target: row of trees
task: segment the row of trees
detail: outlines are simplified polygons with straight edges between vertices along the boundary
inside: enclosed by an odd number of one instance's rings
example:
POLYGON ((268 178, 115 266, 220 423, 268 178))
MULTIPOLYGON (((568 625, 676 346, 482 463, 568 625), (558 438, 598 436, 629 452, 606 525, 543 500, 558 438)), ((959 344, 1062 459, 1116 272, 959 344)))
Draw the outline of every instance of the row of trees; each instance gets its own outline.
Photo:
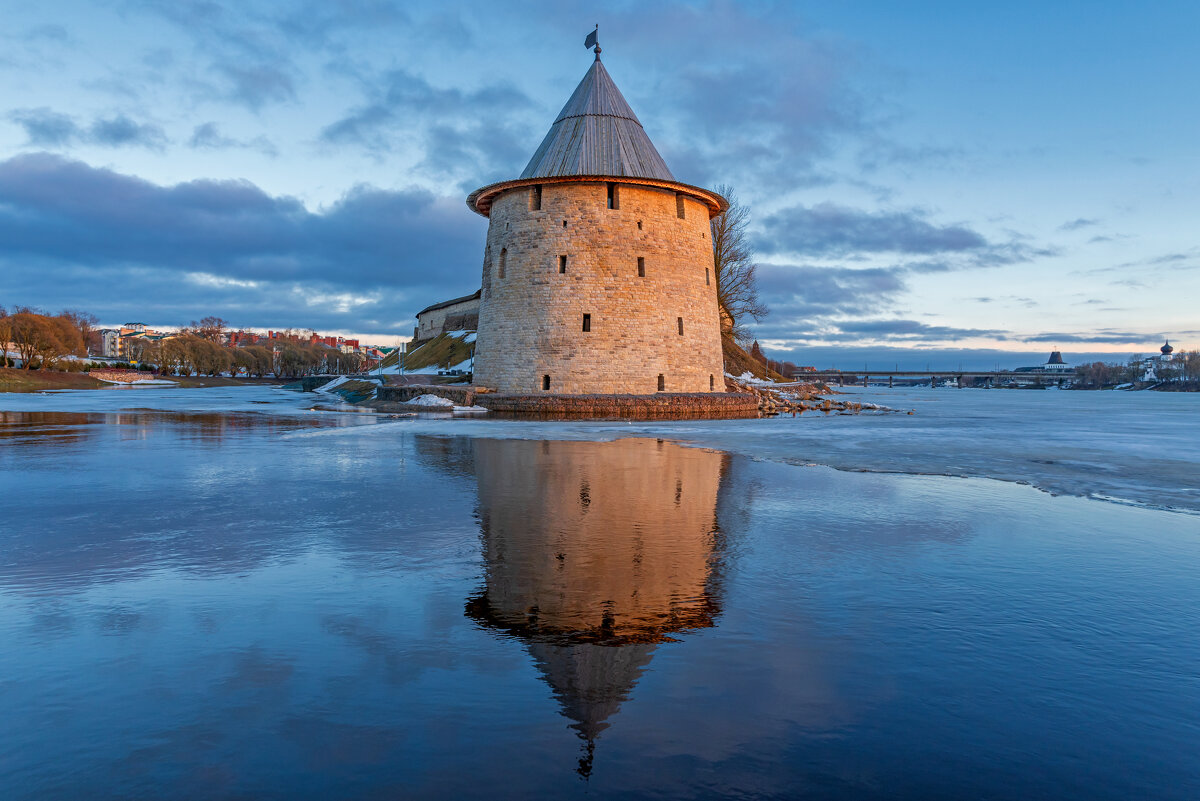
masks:
MULTIPOLYGON (((293 377, 321 373, 346 374, 360 372, 366 368, 366 357, 359 353, 344 353, 336 348, 289 339, 273 340, 270 345, 231 346, 223 343, 228 323, 219 317, 206 317, 182 330, 179 335, 163 339, 133 338, 127 341, 125 357, 133 361, 152 364, 162 373, 180 375, 231 375, 293 377)), ((7 342, 25 369, 63 369, 82 365, 90 350, 100 350, 97 317, 74 309, 51 315, 24 306, 9 312, 0 306, 0 352, 7 342)), ((308 338, 297 332, 295 340, 308 338)), ((0 367, 8 361, 0 358, 0 367)))
MULTIPOLYGON (((1075 369, 1075 382, 1076 386, 1099 388, 1129 383, 1138 383, 1142 381, 1147 372, 1142 355, 1135 355, 1124 364, 1099 362, 1077 365, 1075 369)), ((1154 381, 1169 383, 1181 382, 1192 383, 1200 383, 1200 351, 1190 351, 1177 354, 1171 361, 1160 361, 1154 367, 1154 381)))
POLYGON ((164 373, 178 375, 219 375, 227 372, 231 375, 293 377, 316 374, 349 374, 363 371, 366 367, 366 357, 359 353, 345 353, 321 344, 276 340, 269 345, 230 346, 190 331, 181 335, 161 340, 135 339, 129 345, 130 357, 138 361, 153 363, 164 373))
MULTIPOLYGON (((65 311, 58 315, 48 315, 27 307, 18 307, 10 313, 0 306, 0 347, 6 343, 13 349, 25 369, 52 369, 68 356, 85 356, 87 352, 86 344, 94 329, 96 318, 85 313, 73 311, 65 311)), ((7 354, 0 354, 5 356, 3 363, 7 364, 7 354)))

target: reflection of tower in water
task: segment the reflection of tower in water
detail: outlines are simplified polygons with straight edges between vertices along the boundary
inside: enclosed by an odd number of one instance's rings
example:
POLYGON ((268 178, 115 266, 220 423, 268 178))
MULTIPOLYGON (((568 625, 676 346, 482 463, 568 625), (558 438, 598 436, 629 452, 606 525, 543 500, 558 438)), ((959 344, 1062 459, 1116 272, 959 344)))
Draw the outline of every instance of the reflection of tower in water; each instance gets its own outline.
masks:
POLYGON ((595 739, 627 699, 658 644, 687 629, 711 627, 718 612, 717 583, 722 536, 716 522, 717 496, 729 456, 654 440, 628 439, 610 443, 475 440, 474 451, 486 572, 486 587, 467 604, 467 613, 482 624, 522 639, 567 716, 586 744, 579 772, 589 774, 595 739))

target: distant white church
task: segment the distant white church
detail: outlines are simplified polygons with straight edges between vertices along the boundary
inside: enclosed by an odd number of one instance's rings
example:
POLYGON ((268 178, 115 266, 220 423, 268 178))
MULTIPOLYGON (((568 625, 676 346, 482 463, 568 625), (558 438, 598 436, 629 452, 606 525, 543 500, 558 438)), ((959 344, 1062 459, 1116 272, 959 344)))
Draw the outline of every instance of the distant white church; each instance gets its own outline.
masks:
POLYGON ((1141 362, 1144 372, 1141 380, 1147 382, 1155 381, 1159 380, 1157 373, 1162 367, 1170 364, 1175 361, 1177 357, 1174 353, 1174 349, 1167 340, 1160 349, 1160 354, 1148 357, 1141 362))

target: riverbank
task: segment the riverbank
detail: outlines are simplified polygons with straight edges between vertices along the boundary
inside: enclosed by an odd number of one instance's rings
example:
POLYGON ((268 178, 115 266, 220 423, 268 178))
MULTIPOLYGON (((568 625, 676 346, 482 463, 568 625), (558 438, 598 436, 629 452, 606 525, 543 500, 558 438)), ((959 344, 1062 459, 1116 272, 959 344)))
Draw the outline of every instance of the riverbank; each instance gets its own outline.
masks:
POLYGON ((39 392, 49 390, 76 389, 99 389, 111 386, 91 377, 87 374, 37 370, 28 371, 15 368, 0 368, 0 392, 39 392))
MULTIPOLYGON (((86 373, 39 370, 25 370, 14 368, 0 368, 0 392, 33 393, 53 390, 112 389, 116 384, 99 380, 86 373)), ((179 387, 189 388, 256 385, 260 386, 281 385, 285 381, 275 378, 266 378, 215 376, 164 377, 146 372, 145 379, 169 380, 179 387)))

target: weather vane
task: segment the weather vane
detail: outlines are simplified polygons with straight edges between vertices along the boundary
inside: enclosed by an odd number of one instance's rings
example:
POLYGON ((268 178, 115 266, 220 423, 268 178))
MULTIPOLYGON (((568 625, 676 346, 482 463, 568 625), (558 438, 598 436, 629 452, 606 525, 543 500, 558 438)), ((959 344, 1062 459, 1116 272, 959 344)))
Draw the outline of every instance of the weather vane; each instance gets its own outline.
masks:
POLYGON ((584 44, 585 48, 594 47, 594 52, 596 55, 596 60, 599 60, 601 49, 598 43, 598 23, 597 23, 594 31, 588 34, 584 44))

